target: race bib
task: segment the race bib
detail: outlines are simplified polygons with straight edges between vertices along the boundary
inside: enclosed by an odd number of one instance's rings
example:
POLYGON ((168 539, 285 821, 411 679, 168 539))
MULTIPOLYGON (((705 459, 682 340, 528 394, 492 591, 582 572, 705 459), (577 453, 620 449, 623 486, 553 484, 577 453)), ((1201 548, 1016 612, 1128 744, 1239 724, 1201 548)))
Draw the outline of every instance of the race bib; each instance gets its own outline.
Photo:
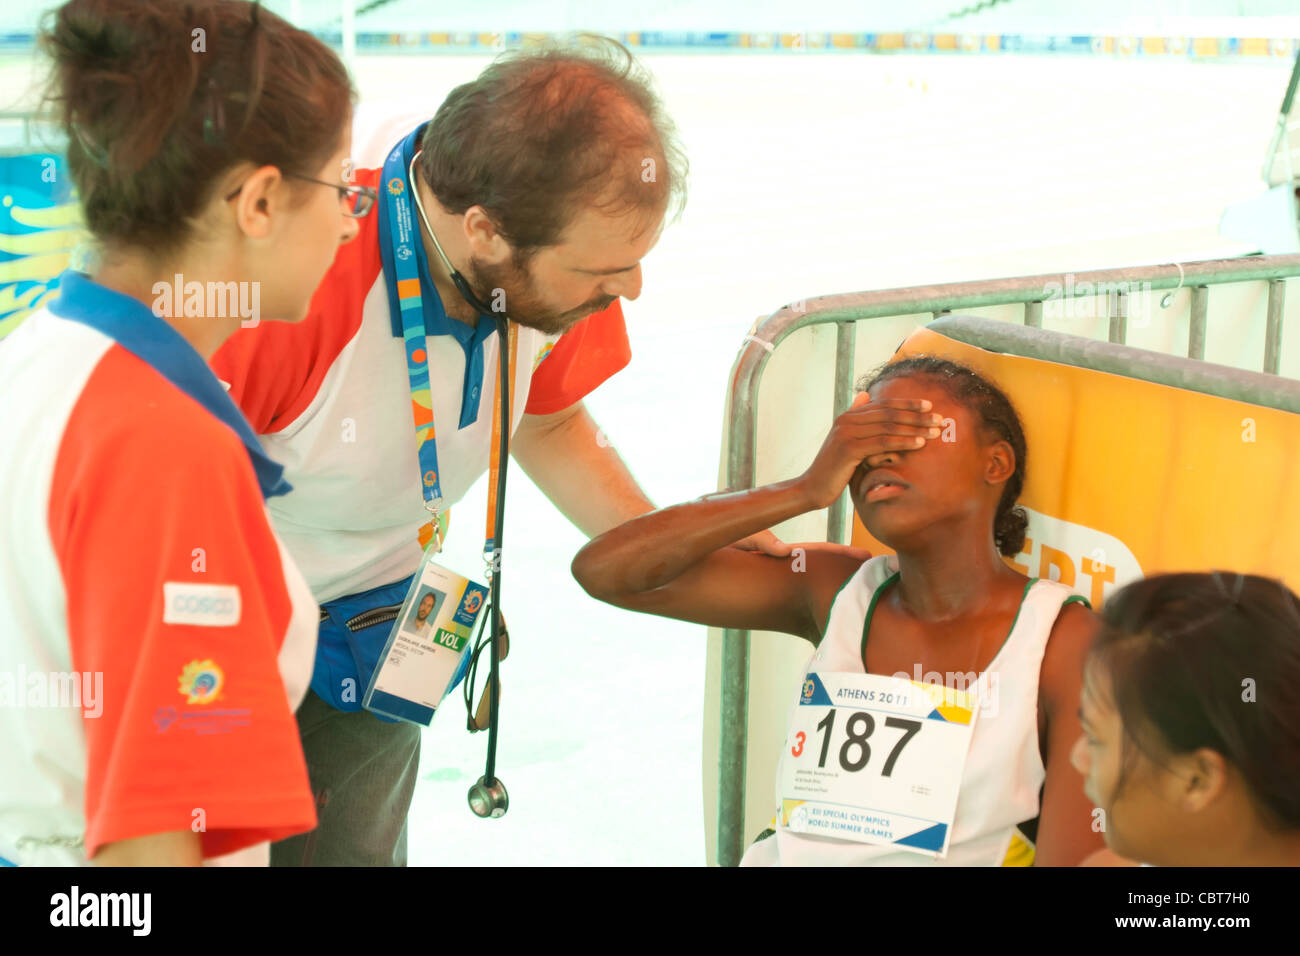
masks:
POLYGON ((806 676, 790 727, 782 764, 780 826, 794 832, 893 847, 934 857, 946 856, 962 775, 978 710, 976 694, 898 678, 867 674, 810 672, 806 676))

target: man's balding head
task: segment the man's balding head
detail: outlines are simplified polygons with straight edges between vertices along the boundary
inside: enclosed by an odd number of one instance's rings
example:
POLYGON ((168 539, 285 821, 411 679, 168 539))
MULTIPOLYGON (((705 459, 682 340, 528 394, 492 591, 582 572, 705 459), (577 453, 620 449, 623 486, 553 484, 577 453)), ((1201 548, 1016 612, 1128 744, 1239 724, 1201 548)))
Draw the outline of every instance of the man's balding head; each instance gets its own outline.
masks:
POLYGON ((643 213, 646 230, 657 230, 670 212, 675 219, 684 205, 687 164, 671 122, 643 69, 621 43, 595 36, 582 45, 514 51, 497 58, 478 78, 453 90, 424 131, 419 173, 446 211, 457 215, 476 205, 483 207, 523 262, 539 248, 556 244, 570 223, 587 208, 612 217, 632 212, 643 213))

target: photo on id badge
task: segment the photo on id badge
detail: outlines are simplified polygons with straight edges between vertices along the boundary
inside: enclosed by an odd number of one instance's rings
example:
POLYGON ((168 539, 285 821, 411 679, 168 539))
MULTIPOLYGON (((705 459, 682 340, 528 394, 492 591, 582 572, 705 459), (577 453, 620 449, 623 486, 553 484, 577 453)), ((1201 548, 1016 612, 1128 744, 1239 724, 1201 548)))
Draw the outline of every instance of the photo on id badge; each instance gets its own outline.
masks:
POLYGON ((429 586, 421 586, 418 600, 412 606, 402 630, 410 636, 432 639, 433 625, 437 618, 440 609, 446 598, 445 592, 429 586))

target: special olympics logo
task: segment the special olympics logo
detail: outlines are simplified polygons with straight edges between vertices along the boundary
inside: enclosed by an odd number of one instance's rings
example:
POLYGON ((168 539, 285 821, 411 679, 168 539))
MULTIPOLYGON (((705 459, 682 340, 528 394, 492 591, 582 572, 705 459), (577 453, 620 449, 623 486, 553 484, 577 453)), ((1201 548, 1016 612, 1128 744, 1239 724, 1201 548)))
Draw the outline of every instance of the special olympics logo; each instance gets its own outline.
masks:
POLYGON ((436 472, 431 469, 424 473, 423 478, 425 485, 432 486, 436 483, 437 479, 436 472))
POLYGON ((802 694, 802 699, 805 701, 809 701, 812 699, 815 687, 814 681, 810 678, 803 683, 802 694))
POLYGON ((391 195, 395 196, 399 196, 403 193, 405 186, 404 181, 399 177, 393 177, 388 183, 387 188, 391 195))
POLYGON ((464 608, 466 612, 471 614, 476 613, 482 604, 483 596, 480 591, 475 590, 465 597, 464 608))
POLYGON ((217 698, 224 682, 224 675, 220 667, 212 660, 199 661, 195 660, 186 665, 179 678, 179 693, 187 697, 187 704, 205 704, 217 698))

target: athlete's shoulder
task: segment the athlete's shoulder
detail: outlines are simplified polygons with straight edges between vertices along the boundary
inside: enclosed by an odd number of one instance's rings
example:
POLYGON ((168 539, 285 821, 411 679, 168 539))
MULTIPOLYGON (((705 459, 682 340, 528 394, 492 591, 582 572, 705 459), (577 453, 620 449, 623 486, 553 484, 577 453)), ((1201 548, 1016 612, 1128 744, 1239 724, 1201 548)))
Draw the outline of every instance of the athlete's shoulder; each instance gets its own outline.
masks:
POLYGON ((1084 603, 1071 601, 1062 605, 1053 623, 1049 643, 1049 652, 1054 644, 1062 648, 1082 645, 1086 648, 1100 625, 1100 617, 1084 603))
POLYGON ((1059 705, 1069 708, 1076 707, 1082 681, 1084 665, 1093 639, 1101 623, 1100 617, 1082 602, 1072 602, 1062 605, 1051 627, 1040 671, 1040 692, 1052 713, 1059 705))
POLYGON ((832 611, 841 595, 858 585, 861 591, 873 590, 894 571, 887 554, 864 559, 865 552, 832 544, 803 544, 798 547, 804 550, 808 575, 810 611, 817 631, 812 637, 815 644, 824 638, 832 611))

